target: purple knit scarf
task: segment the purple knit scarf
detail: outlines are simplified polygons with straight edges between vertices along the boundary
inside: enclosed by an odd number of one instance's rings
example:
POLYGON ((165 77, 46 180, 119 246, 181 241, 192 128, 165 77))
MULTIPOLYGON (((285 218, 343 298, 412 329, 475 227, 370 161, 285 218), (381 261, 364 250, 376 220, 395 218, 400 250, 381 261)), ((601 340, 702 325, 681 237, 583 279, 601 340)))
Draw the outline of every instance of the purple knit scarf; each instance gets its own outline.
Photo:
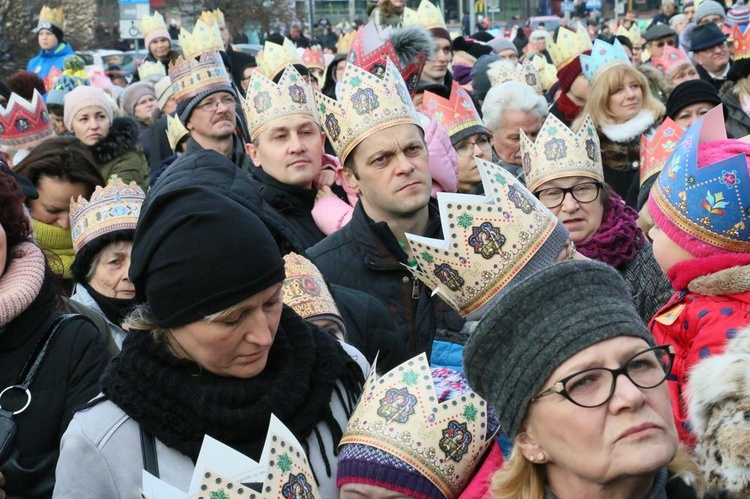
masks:
POLYGON ((577 251, 589 258, 606 263, 617 269, 633 260, 645 242, 645 238, 637 223, 638 214, 635 210, 624 203, 621 197, 612 191, 609 191, 610 200, 603 214, 601 226, 595 234, 585 241, 576 244, 577 251))

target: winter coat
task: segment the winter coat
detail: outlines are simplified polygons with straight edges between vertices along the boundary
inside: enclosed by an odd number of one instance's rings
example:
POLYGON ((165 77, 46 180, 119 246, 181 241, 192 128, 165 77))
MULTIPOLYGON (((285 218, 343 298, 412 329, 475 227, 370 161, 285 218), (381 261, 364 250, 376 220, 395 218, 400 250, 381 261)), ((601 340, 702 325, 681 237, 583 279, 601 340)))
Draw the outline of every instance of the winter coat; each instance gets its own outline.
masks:
POLYGON ((45 85, 48 91, 50 90, 53 82, 49 77, 51 72, 54 68, 62 73, 65 59, 69 56, 76 54, 71 46, 65 42, 62 42, 50 50, 40 50, 37 56, 33 58, 28 62, 26 70, 35 73, 45 81, 45 85))
POLYGON ((675 352, 675 360, 669 380, 669 386, 673 412, 680 440, 685 446, 692 447, 696 442, 692 432, 684 392, 690 370, 703 359, 723 352, 728 339, 732 338, 739 330, 750 323, 750 265, 731 266, 737 263, 732 257, 725 254, 711 257, 696 259, 680 262, 670 269, 669 276, 677 292, 649 323, 649 327, 657 343, 673 345, 675 352))
POLYGON ((111 175, 116 175, 126 183, 134 181, 145 191, 148 187, 149 170, 147 162, 139 142, 139 129, 138 124, 134 119, 127 117, 119 117, 114 119, 107 135, 94 145, 88 147, 98 165, 103 178, 107 181, 111 175))
MULTIPOLYGON (((255 167, 250 158, 245 152, 244 146, 241 140, 237 136, 233 136, 233 150, 232 157, 228 158, 240 169, 246 172, 248 172, 255 167)), ((198 152, 207 151, 202 146, 191 137, 188 140, 185 150, 185 156, 187 156, 198 152)))
POLYGON ((733 92, 733 88, 729 88, 721 96, 722 100, 728 115, 725 123, 728 136, 739 138, 744 137, 750 133, 750 117, 742 108, 738 98, 733 92))
POLYGON ((149 167, 150 175, 153 175, 154 171, 158 170, 164 160, 174 154, 170 144, 166 133, 168 125, 166 114, 162 114, 146 131, 141 134, 140 141, 149 167))
POLYGON ((634 304, 644 323, 648 323, 653 317, 669 300, 674 293, 671 283, 663 273, 654 257, 652 245, 646 242, 640 249, 633 260, 618 269, 628 286, 634 304))
MULTIPOLYGON (((6 479, 5 491, 9 498, 39 498, 50 497, 54 483, 54 471, 58 459, 60 439, 77 408, 96 396, 100 389, 98 381, 111 356, 97 329, 88 321, 79 316, 64 324, 53 341, 30 390, 32 396, 29 408, 14 417, 17 427, 15 465, 6 464, 0 468, 6 479)), ((18 382, 18 378, 41 337, 60 314, 55 308, 55 297, 49 274, 32 304, 0 330, 0 391, 18 382)))
POLYGON ((99 305, 84 286, 78 285, 76 288, 75 292, 70 299, 92 309, 104 317, 109 328, 109 332, 116 343, 118 349, 122 349, 122 343, 127 333, 122 329, 120 325, 115 324, 108 319, 101 309, 99 305))
POLYGON ((636 69, 645 76, 648 82, 650 91, 654 97, 664 104, 666 104, 669 95, 671 91, 670 85, 663 73, 650 64, 642 64, 636 69))
MULTIPOLYGON (((716 88, 717 92, 720 92, 722 87, 726 82, 726 78, 715 78, 705 69, 699 64, 695 64, 696 69, 700 78, 700 79, 712 84, 716 88)), ((730 59, 730 66, 732 63, 730 59)))
MULTIPOLYGON (((359 202, 354 210, 352 220, 344 227, 307 251, 308 256, 330 282, 369 293, 383 303, 396 323, 401 340, 407 347, 408 358, 423 352, 430 356, 434 339, 460 332, 465 321, 441 299, 435 295, 406 269, 406 256, 400 248, 397 241, 384 222, 376 223, 369 218, 359 202)), ((442 238, 440 219, 435 202, 430 202, 430 223, 424 237, 442 238)))
POLYGON ((243 52, 234 50, 231 44, 227 44, 226 53, 230 63, 232 79, 237 88, 241 88, 241 82, 243 75, 243 70, 245 66, 252 64, 256 62, 255 58, 251 55, 243 52))
MULTIPOLYGON (((131 418, 111 401, 106 400, 76 414, 62 438, 60 460, 56 471, 57 481, 53 498, 58 499, 88 498, 127 499, 140 497, 143 465, 139 424, 131 418), (81 470, 86 470, 86 480, 81 479, 81 470)), ((160 478, 167 483, 183 491, 188 491, 195 465, 190 458, 167 446, 157 439, 155 445, 160 478)), ((302 444, 308 450, 307 457, 313 471, 320 482, 318 487, 322 498, 337 498, 338 494, 335 482, 336 474, 335 469, 331 469, 331 478, 328 478, 317 434, 325 442, 330 442, 332 438, 328 425, 322 420, 302 444)), ((348 414, 335 392, 346 393, 340 383, 331 398, 331 412, 342 429, 346 426, 348 414)), ((360 353, 350 346, 341 344, 345 351, 356 360, 366 375, 370 368, 360 353)), ((337 459, 332 445, 326 445, 326 461, 334 467, 337 459)))

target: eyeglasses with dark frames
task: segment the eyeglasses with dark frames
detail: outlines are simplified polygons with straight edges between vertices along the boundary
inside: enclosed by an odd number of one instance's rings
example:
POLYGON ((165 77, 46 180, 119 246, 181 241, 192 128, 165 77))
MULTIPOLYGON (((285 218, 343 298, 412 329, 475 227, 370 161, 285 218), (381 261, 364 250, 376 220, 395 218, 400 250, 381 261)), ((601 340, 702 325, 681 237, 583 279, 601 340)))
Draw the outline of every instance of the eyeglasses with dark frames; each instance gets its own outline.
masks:
POLYGON ((206 112, 215 112, 218 108, 221 103, 226 107, 233 110, 235 108, 237 101, 233 96, 227 96, 218 100, 210 102, 200 104, 195 106, 195 108, 206 112))
POLYGON ((463 141, 456 145, 455 149, 457 154, 462 157, 468 157, 473 155, 474 151, 474 146, 476 146, 484 152, 489 151, 492 146, 490 138, 485 136, 480 136, 475 142, 471 142, 467 140, 463 141))
POLYGON ((569 194, 579 203, 590 203, 598 199, 602 186, 601 182, 583 182, 568 188, 554 187, 540 190, 535 193, 536 197, 548 208, 553 209, 563 204, 566 195, 569 194))

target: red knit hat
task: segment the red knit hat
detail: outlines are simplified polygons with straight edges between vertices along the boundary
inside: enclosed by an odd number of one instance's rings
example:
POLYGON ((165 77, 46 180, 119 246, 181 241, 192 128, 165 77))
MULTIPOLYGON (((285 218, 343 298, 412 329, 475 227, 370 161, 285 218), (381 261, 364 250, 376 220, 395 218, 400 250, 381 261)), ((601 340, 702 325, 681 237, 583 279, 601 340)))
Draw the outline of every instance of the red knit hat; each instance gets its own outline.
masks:
MULTIPOLYGON (((558 81, 561 89, 563 93, 568 92, 574 81, 582 72, 580 57, 574 57, 569 63, 563 66, 557 71, 558 81)), ((589 55, 591 54, 591 50, 587 50, 581 54, 589 55)))

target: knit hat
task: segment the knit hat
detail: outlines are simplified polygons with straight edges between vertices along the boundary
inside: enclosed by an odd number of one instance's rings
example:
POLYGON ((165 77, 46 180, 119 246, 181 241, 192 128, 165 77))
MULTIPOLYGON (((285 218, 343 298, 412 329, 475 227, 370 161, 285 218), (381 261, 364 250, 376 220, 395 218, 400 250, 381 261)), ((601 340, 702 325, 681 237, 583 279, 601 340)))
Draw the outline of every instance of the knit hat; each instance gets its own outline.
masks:
POLYGON ((493 39, 485 43, 492 48, 493 52, 497 54, 505 50, 512 49, 518 56, 518 51, 516 46, 512 41, 505 38, 493 38, 493 39))
POLYGON ((683 14, 675 14, 669 21, 669 25, 674 29, 680 24, 685 23, 687 19, 685 15, 683 14))
POLYGON ((134 116, 136 105, 141 98, 145 96, 152 96, 156 99, 157 98, 153 84, 146 82, 136 82, 138 83, 133 83, 127 87, 120 97, 120 105, 123 111, 129 115, 134 116))
POLYGON ((719 16, 723 19, 726 19, 725 11, 721 4, 713 0, 702 0, 696 9, 696 12, 694 17, 694 21, 697 25, 705 17, 711 15, 715 15, 719 16))
POLYGON ((156 83, 155 88, 155 92, 159 107, 163 110, 171 96, 173 95, 174 91, 172 85, 171 80, 167 75, 160 80, 156 83))
POLYGON ((627 285, 617 270, 606 264, 590 260, 571 260, 555 264, 543 269, 511 287, 477 325, 464 350, 463 363, 467 380, 472 388, 483 397, 497 410, 502 430, 513 439, 517 434, 531 401, 557 367, 578 352, 607 339, 623 336, 635 336, 654 346, 654 340, 635 309, 627 285), (544 311, 528 306, 529 303, 544 303, 544 311))
POLYGON ((65 21, 65 16, 62 8, 50 8, 47 6, 43 6, 39 15, 38 25, 33 31, 36 33, 44 29, 51 31, 55 36, 60 44, 63 40, 64 34, 63 29, 65 21))
POLYGON ((478 101, 483 101, 492 86, 487 73, 490 65, 493 63, 501 60, 495 53, 481 56, 477 61, 472 68, 471 73, 473 93, 474 98, 478 101))
POLYGON ((89 84, 88 80, 82 80, 79 78, 68 75, 63 73, 55 82, 53 87, 47 94, 46 102, 49 106, 51 104, 64 105, 64 97, 72 90, 78 86, 89 84))
MULTIPOLYGON (((582 74, 581 62, 579 57, 575 57, 568 63, 558 69, 557 73, 558 81, 560 85, 560 88, 564 94, 569 91, 572 84, 579 75, 582 74)), ((584 55, 590 55, 592 50, 587 50, 582 53, 584 55)))
POLYGON ((74 117, 81 109, 91 106, 95 106, 101 108, 105 112, 111 124, 114 118, 114 116, 110 101, 103 90, 99 88, 90 86, 78 86, 70 92, 64 97, 64 122, 68 130, 72 130, 74 117))
POLYGON ((739 0, 730 8, 727 14, 727 20, 734 24, 738 24, 745 25, 750 23, 750 8, 746 6, 744 0, 739 0))
POLYGON ((147 302, 158 326, 168 328, 188 324, 232 306, 267 288, 284 280, 284 263, 272 235, 261 221, 249 210, 226 196, 208 188, 189 187, 160 192, 145 205, 139 219, 134 242, 130 275, 136 289, 136 301, 147 302), (220 257, 222 265, 210 265, 220 257))
MULTIPOLYGON (((691 49, 694 53, 700 51, 708 49, 724 43, 728 37, 715 23, 706 23, 695 27, 691 32, 691 49)), ((705 0, 710 3, 716 3, 711 0, 705 0)))
POLYGON ((715 87, 711 84, 703 80, 690 80, 681 83, 675 87, 670 94, 666 104, 666 115, 670 118, 675 119, 678 113, 686 107, 697 103, 706 102, 715 106, 723 103, 715 87))

